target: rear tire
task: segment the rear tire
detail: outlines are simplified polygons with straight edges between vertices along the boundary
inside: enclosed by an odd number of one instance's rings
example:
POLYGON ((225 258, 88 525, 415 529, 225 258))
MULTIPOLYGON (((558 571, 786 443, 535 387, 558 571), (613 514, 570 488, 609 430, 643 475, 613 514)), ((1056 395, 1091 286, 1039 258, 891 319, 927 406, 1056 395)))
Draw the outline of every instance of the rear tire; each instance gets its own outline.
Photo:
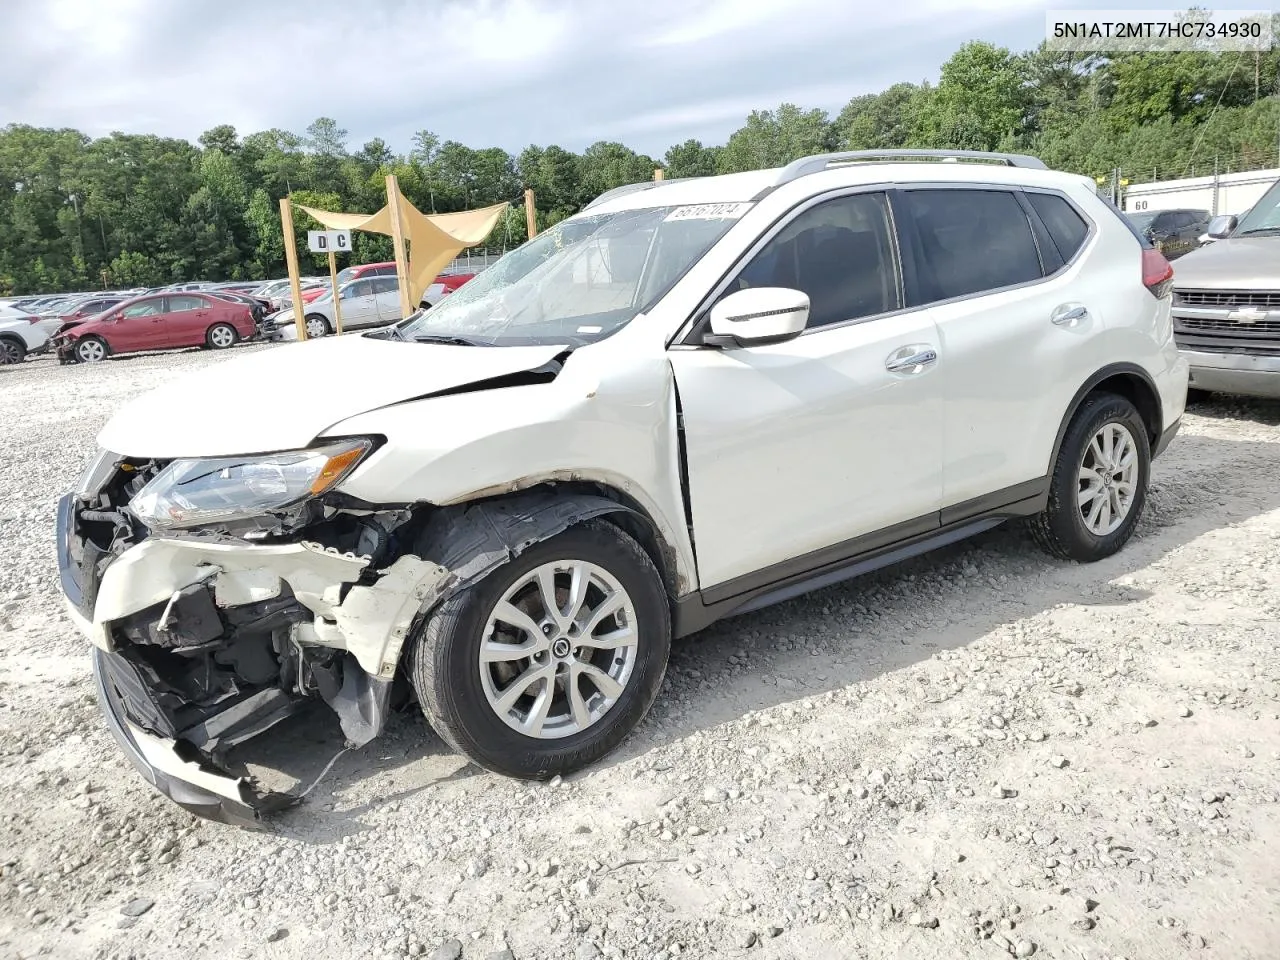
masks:
POLYGON ((95 336, 86 336, 77 341, 73 353, 77 362, 82 363, 95 363, 105 361, 110 352, 107 344, 102 338, 95 336))
POLYGON ((1065 433, 1051 479, 1047 509, 1030 522, 1030 532, 1043 549, 1055 557, 1083 562, 1097 561, 1115 553, 1131 538, 1145 504, 1150 473, 1150 445, 1147 427, 1131 401, 1111 393, 1096 393, 1085 398, 1065 433))
POLYGON ((321 315, 315 314, 305 315, 305 324, 308 338, 316 338, 325 336, 331 333, 332 329, 327 318, 321 315))
POLYGON ((217 350, 226 349, 238 343, 239 337, 238 331, 228 323, 217 323, 210 327, 206 334, 206 345, 211 349, 217 350))
POLYGON ((0 365, 12 365, 22 363, 25 359, 27 352, 26 344, 17 337, 4 336, 0 338, 0 365))
POLYGON ((507 776, 538 780, 573 772, 612 752, 644 717, 655 699, 665 670, 671 642, 670 607, 664 584, 652 560, 636 541, 611 523, 591 519, 531 547, 510 563, 449 598, 430 614, 409 652, 409 674, 428 722, 447 743, 479 766, 507 776), (543 582, 551 584, 555 612, 544 603, 543 582), (614 602, 618 612, 601 614, 614 602), (580 583, 577 601, 570 593, 580 583))

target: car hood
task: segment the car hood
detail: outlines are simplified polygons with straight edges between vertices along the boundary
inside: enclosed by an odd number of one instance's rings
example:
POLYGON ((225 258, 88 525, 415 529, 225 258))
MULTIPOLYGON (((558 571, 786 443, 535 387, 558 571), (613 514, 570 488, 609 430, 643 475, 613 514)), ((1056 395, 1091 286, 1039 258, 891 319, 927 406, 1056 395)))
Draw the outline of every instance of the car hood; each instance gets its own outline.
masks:
POLYGON ((346 335, 292 344, 229 360, 173 380, 129 402, 114 415, 98 435, 99 445, 126 456, 159 458, 223 456, 304 448, 333 424, 374 409, 540 368, 569 347, 562 345, 527 347, 478 347, 412 343, 346 335))
POLYGON ((1197 249, 1177 259, 1174 271, 1174 289, 1255 289, 1280 290, 1280 236, 1222 239, 1197 249))
POLYGON ((61 334, 65 332, 82 326, 91 320, 95 319, 95 317, 86 317, 78 319, 62 320, 57 329, 57 333, 61 334))

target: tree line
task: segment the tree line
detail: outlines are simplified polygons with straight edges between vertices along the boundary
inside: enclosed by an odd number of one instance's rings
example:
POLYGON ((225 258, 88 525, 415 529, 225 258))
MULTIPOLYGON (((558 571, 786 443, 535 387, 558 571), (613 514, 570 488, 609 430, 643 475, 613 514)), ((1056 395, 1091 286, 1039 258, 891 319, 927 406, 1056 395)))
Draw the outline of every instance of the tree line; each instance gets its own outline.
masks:
MULTIPOLYGON (((95 139, 76 131, 12 124, 0 130, 0 294, 163 284, 181 280, 265 279, 285 273, 278 201, 282 197, 325 209, 373 213, 385 203, 385 175, 396 173, 403 193, 423 212, 450 212, 518 199, 526 186, 535 191, 539 229, 545 229, 613 186, 650 179, 658 166, 671 178, 726 173, 781 165, 806 154, 842 149, 939 148, 1032 152, 1054 168, 1100 177, 1119 167, 1132 182, 1213 172, 1280 166, 1280 49, 1264 53, 1165 52, 1083 55, 1038 48, 1021 54, 977 40, 963 45, 942 67, 938 83, 898 83, 881 92, 853 97, 837 115, 788 103, 751 113, 722 146, 687 139, 656 159, 616 142, 597 142, 578 154, 556 145, 527 147, 515 156, 500 147, 474 148, 422 129, 402 154, 377 137, 352 150, 346 132, 331 118, 316 119, 303 134, 274 129, 242 135, 229 125, 214 126, 192 143, 180 139, 119 133, 95 139)), ((524 211, 514 208, 486 242, 499 252, 525 239, 524 211)), ((390 239, 358 232, 352 263, 391 258, 390 239)), ((325 271, 324 262, 304 255, 304 270, 325 271)), ((303 242, 309 218, 300 214, 295 225, 303 242)))

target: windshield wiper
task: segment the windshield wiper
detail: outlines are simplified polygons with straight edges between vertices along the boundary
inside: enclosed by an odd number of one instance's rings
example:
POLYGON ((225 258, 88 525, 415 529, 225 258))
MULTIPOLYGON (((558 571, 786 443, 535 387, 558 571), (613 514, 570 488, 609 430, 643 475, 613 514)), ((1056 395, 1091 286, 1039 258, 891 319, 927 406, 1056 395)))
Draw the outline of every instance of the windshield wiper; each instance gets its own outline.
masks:
POLYGON ((407 340, 398 325, 393 324, 385 328, 374 330, 363 335, 368 338, 385 339, 395 339, 405 341, 407 340))
POLYGON ((432 343, 467 346, 493 346, 491 342, 453 335, 438 335, 426 334, 413 337, 414 341, 421 343, 432 343))
POLYGON ((1254 228, 1240 232, 1235 236, 1251 235, 1256 234, 1280 232, 1280 226, 1270 226, 1266 227, 1254 228))

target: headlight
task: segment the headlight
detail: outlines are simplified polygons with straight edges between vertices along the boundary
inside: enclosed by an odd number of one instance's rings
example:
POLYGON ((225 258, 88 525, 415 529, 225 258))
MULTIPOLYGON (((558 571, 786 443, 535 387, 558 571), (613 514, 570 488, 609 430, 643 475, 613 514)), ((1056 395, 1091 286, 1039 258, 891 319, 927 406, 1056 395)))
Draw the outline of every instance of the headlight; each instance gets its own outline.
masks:
POLYGON ((120 459, 117 455, 107 450, 99 449, 98 453, 85 469, 76 484, 75 493, 82 497, 91 497, 97 494, 112 476, 120 459))
POLYGON ((306 450, 259 456, 173 461, 148 483, 130 503, 130 510, 149 527, 165 529, 188 527, 257 516, 321 494, 338 484, 373 447, 369 439, 337 442, 306 450))

